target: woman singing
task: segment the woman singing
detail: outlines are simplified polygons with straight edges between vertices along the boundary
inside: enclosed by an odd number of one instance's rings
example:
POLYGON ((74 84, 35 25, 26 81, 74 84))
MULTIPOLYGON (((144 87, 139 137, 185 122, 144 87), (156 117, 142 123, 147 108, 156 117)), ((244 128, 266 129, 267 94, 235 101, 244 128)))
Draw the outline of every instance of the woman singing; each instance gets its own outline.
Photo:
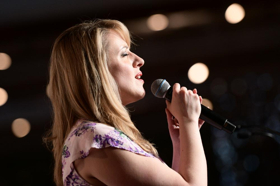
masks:
POLYGON ((132 121, 125 106, 141 99, 145 96, 144 83, 140 69, 144 64, 144 60, 130 51, 131 41, 129 31, 121 22, 114 20, 98 20, 79 24, 64 31, 55 41, 51 55, 50 70, 50 78, 47 92, 52 102, 54 117, 53 125, 48 139, 52 142, 53 153, 55 161, 54 176, 55 183, 59 186, 64 185, 82 185, 86 186, 90 185, 127 186, 149 185, 162 186, 182 186, 186 185, 207 186, 207 165, 199 130, 203 123, 199 118, 202 98, 197 94, 197 90, 188 90, 178 84, 173 85, 172 103, 167 102, 166 112, 169 131, 173 146, 173 157, 172 168, 168 167, 159 157, 157 151, 150 142, 144 139, 132 121))

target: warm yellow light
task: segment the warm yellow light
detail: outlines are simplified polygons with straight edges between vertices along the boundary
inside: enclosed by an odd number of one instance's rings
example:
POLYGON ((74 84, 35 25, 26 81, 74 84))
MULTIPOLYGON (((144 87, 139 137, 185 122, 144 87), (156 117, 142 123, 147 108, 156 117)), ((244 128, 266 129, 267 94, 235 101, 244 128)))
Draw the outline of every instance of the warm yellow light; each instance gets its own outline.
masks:
POLYGON ((212 110, 213 110, 213 106, 212 102, 208 99, 203 98, 202 103, 202 104, 212 110))
POLYGON ((163 30, 167 27, 169 22, 167 17, 164 15, 160 14, 156 14, 151 16, 150 16, 147 21, 147 24, 150 29, 154 31, 158 31, 163 30))
POLYGON ((10 56, 4 53, 0 53, 0 70, 4 70, 8 69, 11 65, 11 60, 10 56))
POLYGON ((232 24, 234 24, 238 23, 243 20, 243 19, 245 16, 245 12, 244 8, 239 4, 235 3, 231 5, 227 8, 227 9, 225 13, 225 17, 228 22, 232 24))
POLYGON ((188 72, 188 77, 192 83, 198 84, 202 83, 208 78, 209 74, 209 70, 207 66, 205 64, 201 63, 197 63, 192 66, 191 67, 188 72))
POLYGON ((188 15, 184 12, 175 12, 177 13, 173 13, 168 16, 170 22, 169 27, 171 28, 175 28, 175 29, 187 26, 189 25, 190 20, 188 19, 188 15))
POLYGON ((12 124, 12 131, 16 137, 21 138, 25 136, 29 133, 31 128, 30 124, 27 119, 21 118, 17 118, 19 119, 14 120, 12 124))
POLYGON ((4 105, 7 101, 8 99, 8 95, 6 91, 4 90, 6 89, 0 88, 0 106, 4 105))

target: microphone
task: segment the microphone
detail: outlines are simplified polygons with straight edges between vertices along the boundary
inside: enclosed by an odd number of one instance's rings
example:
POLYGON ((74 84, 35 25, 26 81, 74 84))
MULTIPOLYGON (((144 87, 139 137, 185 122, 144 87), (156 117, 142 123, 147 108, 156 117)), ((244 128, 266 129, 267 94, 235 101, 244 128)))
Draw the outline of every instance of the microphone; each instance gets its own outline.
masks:
MULTIPOLYGON (((219 115, 201 104, 201 110, 200 119, 201 119, 215 127, 221 130, 223 130, 229 133, 233 133, 236 128, 236 126, 228 121, 227 119, 219 115)), ((151 90, 154 95, 159 98, 164 98, 170 102, 171 102, 172 98, 172 92, 173 90, 168 82, 164 79, 158 79, 154 81, 151 86, 151 90)))

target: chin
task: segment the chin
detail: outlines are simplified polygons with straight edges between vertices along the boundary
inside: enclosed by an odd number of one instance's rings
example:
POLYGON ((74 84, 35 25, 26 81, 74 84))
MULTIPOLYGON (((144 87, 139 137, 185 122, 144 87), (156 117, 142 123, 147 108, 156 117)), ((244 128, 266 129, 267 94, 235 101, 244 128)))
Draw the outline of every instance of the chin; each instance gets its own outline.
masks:
POLYGON ((136 102, 144 98, 145 96, 145 91, 141 96, 140 95, 136 101, 133 102, 136 102))
POLYGON ((143 99, 144 98, 146 93, 144 89, 143 89, 139 95, 139 97, 137 101, 143 99))

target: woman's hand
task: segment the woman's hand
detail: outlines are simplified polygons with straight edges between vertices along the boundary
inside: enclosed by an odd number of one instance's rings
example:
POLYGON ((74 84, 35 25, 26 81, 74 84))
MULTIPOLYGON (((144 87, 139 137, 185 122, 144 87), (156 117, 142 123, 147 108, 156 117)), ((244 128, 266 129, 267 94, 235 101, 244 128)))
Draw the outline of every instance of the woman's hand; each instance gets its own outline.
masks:
POLYGON ((191 123, 196 123, 198 127, 198 129, 200 129, 204 122, 204 121, 198 118, 201 110, 202 97, 197 95, 197 91, 196 89, 192 90, 194 91, 188 90, 184 87, 180 88, 180 84, 175 84, 173 88, 172 102, 171 103, 167 101, 166 100, 167 108, 164 110, 166 111, 168 126, 169 131, 173 146, 173 154, 172 167, 175 171, 179 172, 180 162, 180 126, 179 122, 176 118, 182 117, 182 118, 186 117, 187 119, 186 120, 182 119, 178 119, 184 124, 188 125, 191 123), (173 107, 177 108, 172 111, 168 110, 175 108, 173 107), (174 112, 174 115, 170 114, 174 112), (175 93, 173 92, 176 91, 175 93))
MULTIPOLYGON (((198 124, 199 130, 201 128, 205 121, 200 119, 199 118, 198 124)), ((202 104, 202 100, 203 100, 201 96, 199 96, 200 104, 202 104)), ((193 92, 195 94, 197 94, 197 89, 194 89, 193 92)))
POLYGON ((192 123, 192 121, 198 121, 198 124, 199 130, 205 121, 199 119, 199 117, 201 110, 202 97, 197 95, 197 91, 196 89, 192 90, 187 90, 187 88, 186 87, 182 87, 177 83, 173 86, 173 90, 172 101, 171 103, 167 101, 166 102, 168 111, 175 117, 175 119, 167 115, 167 120, 169 124, 169 130, 171 125, 175 125, 176 126, 180 125, 178 121, 182 121, 182 123, 192 123))
MULTIPOLYGON (((165 110, 167 118, 168 126, 169 131, 171 139, 173 143, 173 145, 176 145, 177 143, 177 147, 180 144, 179 141, 179 123, 177 119, 173 116, 167 108, 165 110)), ((199 119, 198 122, 198 128, 200 129, 204 123, 206 121, 199 119)), ((200 104, 201 104, 203 99, 202 98, 200 95, 199 98, 200 104)), ((193 92, 195 94, 197 94, 197 89, 194 89, 193 92)), ((170 102, 166 101, 167 102, 169 102, 165 104, 167 104, 170 102)))

